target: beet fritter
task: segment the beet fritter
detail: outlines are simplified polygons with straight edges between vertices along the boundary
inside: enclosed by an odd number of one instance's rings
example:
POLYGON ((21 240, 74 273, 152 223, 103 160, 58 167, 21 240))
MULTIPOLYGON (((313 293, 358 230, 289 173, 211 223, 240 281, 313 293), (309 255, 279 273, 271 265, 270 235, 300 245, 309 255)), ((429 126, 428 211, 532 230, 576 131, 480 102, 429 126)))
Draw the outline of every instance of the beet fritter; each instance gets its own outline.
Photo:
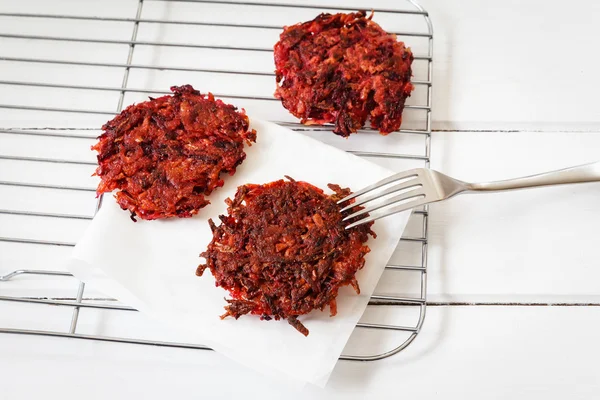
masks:
POLYGON ((147 220, 172 217, 191 217, 210 202, 205 197, 224 183, 220 176, 223 171, 232 175, 245 158, 244 143, 250 144, 256 140, 256 132, 249 129, 249 121, 243 110, 238 113, 236 107, 215 99, 212 94, 202 95, 190 85, 170 88, 173 94, 130 106, 102 127, 104 132, 92 149, 99 153, 97 157, 99 165, 95 174, 101 178, 97 191, 97 195, 117 189, 116 198, 122 209, 130 211, 135 222, 134 215, 147 220))
POLYGON ((359 286, 354 274, 365 265, 365 255, 371 250, 365 244, 369 235, 376 236, 370 229, 372 222, 345 231, 342 218, 359 208, 342 213, 336 202, 351 193, 349 189, 343 189, 333 184, 327 185, 335 194, 327 195, 320 189, 305 182, 295 181, 288 177, 289 181, 280 180, 263 185, 249 184, 238 187, 234 200, 228 199, 228 215, 220 215, 221 225, 208 220, 214 236, 206 252, 200 254, 207 262, 197 268, 197 275, 202 275, 205 269, 209 268, 216 280, 216 285, 228 290, 233 299, 227 300, 226 312, 221 318, 232 316, 236 319, 245 314, 259 315, 263 320, 286 319, 293 327, 306 336, 310 331, 296 318, 315 309, 322 310, 329 305, 331 317, 337 313, 336 299, 340 286, 351 285, 359 294, 359 286))
POLYGON ((282 105, 305 124, 335 123, 334 133, 346 137, 363 127, 369 117, 372 127, 385 135, 400 128, 405 101, 410 96, 413 86, 410 82, 413 57, 411 50, 397 40, 395 35, 387 33, 364 12, 346 14, 321 14, 313 20, 284 28, 279 41, 274 48, 277 87, 275 97, 282 100, 282 105))

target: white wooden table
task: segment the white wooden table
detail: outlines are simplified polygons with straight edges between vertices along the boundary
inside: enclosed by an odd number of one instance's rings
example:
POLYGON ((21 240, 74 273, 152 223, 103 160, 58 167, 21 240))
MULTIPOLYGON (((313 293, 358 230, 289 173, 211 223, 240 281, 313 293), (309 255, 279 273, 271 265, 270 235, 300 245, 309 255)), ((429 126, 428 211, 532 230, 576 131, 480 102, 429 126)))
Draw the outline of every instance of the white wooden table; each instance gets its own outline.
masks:
MULTIPOLYGON (((389 359, 372 363, 339 362, 326 389, 307 388, 299 394, 263 378, 211 352, 10 335, 0 335, 0 399, 61 398, 276 398, 455 398, 592 399, 600 390, 600 268, 598 241, 600 185, 587 185, 488 195, 460 197, 431 207, 430 225, 428 314, 422 332, 408 349, 389 359)), ((509 178, 592 161, 600 159, 600 113, 595 94, 600 85, 599 25, 600 5, 590 0, 570 2, 422 0, 433 19, 435 33, 434 108, 432 167, 463 180, 487 180, 509 178)), ((69 319, 68 309, 0 303, 0 324, 10 326, 55 328, 69 319)), ((86 312, 80 324, 95 333, 122 334, 154 329, 138 314, 108 316, 99 312, 86 312)), ((19 267, 23 262, 49 269, 60 269, 63 249, 31 254, 13 254, 0 245, 0 274, 19 267)), ((59 281, 48 292, 48 281, 34 278, 0 286, 0 295, 40 296, 41 291, 54 297, 71 296, 76 284, 59 281)), ((31 0, 18 4, 7 1, 0 2, 0 12, 52 12, 52 5, 31 0)), ((84 228, 83 224, 39 228, 54 229, 59 237, 72 238, 84 228)), ((9 78, 29 71, 15 71, 11 63, 0 63, 0 76, 9 78)), ((89 203, 82 198, 68 204, 80 213, 89 212, 89 203)), ((66 1, 57 2, 77 15, 77 7, 92 6, 66 1)), ((14 88, 0 88, 0 104, 9 93, 14 95, 14 88)), ((386 280, 381 283, 382 291, 403 283, 386 280)), ((76 49, 91 59, 102 59, 100 54, 86 54, 84 45, 76 49)), ((0 209, 13 201, 4 192, 0 209)), ((27 145, 3 140, 0 147, 27 145)), ((93 101, 114 101, 108 93, 93 101)), ((110 76, 108 69, 104 78, 117 81, 122 75, 110 76)), ((66 31, 72 28, 66 24, 53 28, 66 31)), ((22 126, 46 126, 43 121, 22 126)), ((13 46, 12 42, 0 40, 0 45, 13 46)), ((78 147, 55 151, 77 152, 78 147)))

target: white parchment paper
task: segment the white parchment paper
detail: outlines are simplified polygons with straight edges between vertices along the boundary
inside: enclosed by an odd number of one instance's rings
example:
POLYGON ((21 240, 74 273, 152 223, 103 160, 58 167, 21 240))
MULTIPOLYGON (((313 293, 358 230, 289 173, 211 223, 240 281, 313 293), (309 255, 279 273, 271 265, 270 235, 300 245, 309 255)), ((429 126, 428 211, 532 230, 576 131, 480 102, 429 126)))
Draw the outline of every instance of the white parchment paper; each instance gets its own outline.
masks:
POLYGON ((376 221, 373 229, 379 237, 368 241, 371 251, 366 257, 366 265, 357 275, 362 294, 356 295, 350 287, 341 289, 338 299, 338 315, 329 317, 329 310, 313 312, 299 318, 311 333, 306 338, 284 321, 262 321, 256 316, 242 316, 239 320, 218 318, 224 311, 226 291, 216 286, 208 269, 202 277, 196 277, 195 270, 200 262, 199 253, 205 250, 212 237, 207 220, 226 213, 225 198, 234 196, 237 186, 248 183, 267 183, 288 175, 297 180, 303 180, 329 191, 326 184, 333 183, 356 190, 393 173, 372 163, 275 124, 253 120, 252 127, 257 130, 257 143, 247 149, 247 157, 234 176, 225 176, 225 185, 210 196, 211 203, 192 218, 132 222, 127 211, 121 210, 111 195, 106 195, 102 207, 75 248, 68 264, 69 270, 82 280, 98 285, 108 295, 115 297, 173 329, 191 332, 198 341, 249 367, 275 377, 298 382, 307 382, 324 386, 353 329, 363 313, 378 281, 401 236, 409 217, 407 212, 376 221))

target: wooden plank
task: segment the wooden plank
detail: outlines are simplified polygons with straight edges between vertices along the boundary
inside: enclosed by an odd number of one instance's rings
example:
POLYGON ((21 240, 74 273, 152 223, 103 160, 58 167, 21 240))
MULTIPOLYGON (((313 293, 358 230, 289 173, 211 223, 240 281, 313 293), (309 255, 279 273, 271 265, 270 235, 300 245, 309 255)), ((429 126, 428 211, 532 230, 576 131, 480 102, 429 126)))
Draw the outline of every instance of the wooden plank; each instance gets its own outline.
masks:
POLYGON ((581 0, 569 3, 536 0, 524 2, 512 0, 508 1, 481 2, 476 0, 452 0, 448 1, 422 0, 422 4, 430 13, 435 29, 434 87, 434 128, 452 130, 478 129, 497 130, 505 129, 582 130, 598 129, 600 125, 600 111, 596 105, 594 89, 600 86, 600 78, 596 72, 600 67, 600 59, 597 52, 590 50, 596 47, 596 39, 600 34, 600 27, 596 22, 600 17, 600 6, 597 2, 581 0))
MULTIPOLYGON (((483 195, 465 195, 431 206, 429 287, 432 299, 463 301, 600 301, 600 270, 598 266, 597 228, 600 224, 600 214, 597 207, 600 187, 597 183, 483 195)), ((538 173, 597 160, 600 137, 597 133, 570 133, 566 134, 531 132, 495 133, 454 132, 434 135, 432 167, 462 180, 473 181, 504 179, 538 173)))
MULTIPOLYGON (((600 296, 595 229, 600 223, 600 215, 596 212, 597 184, 477 196, 463 196, 431 206, 429 257, 429 300, 436 302, 511 302, 573 303, 600 302, 600 296)), ((432 167, 464 180, 484 180, 501 179, 541 172, 595 160, 600 137, 597 133, 483 132, 434 133, 432 167)), ((18 192, 27 198, 17 203, 6 196, 0 202, 4 208, 25 211, 83 214, 93 214, 93 193, 78 193, 65 200, 61 193, 45 193, 43 202, 38 202, 29 195, 30 189, 1 187, 2 193, 18 192)), ((60 219, 0 215, 2 222, 17 219, 23 223, 10 227, 6 224, 0 228, 5 233, 41 239, 61 238, 67 241, 75 241, 85 226, 85 221, 67 221, 71 229, 60 219)), ((42 248, 30 253, 24 252, 22 245, 2 244, 2 270, 15 269, 21 259, 28 268, 45 269, 61 268, 57 259, 43 257, 51 250, 42 248)), ((29 286, 29 277, 2 285, 15 295, 73 297, 72 283, 58 277, 46 282, 36 278, 34 286, 29 286), (43 293, 51 287, 52 294, 43 293)), ((418 294, 420 276, 412 272, 389 271, 385 273, 378 288, 378 293, 418 294)), ((402 243, 391 262, 397 264, 414 265, 420 263, 420 243, 402 243)), ((66 176, 62 182, 93 187, 93 183, 85 180, 85 168, 51 165, 56 176, 66 176)), ((389 138, 388 147, 397 152, 404 144, 408 152, 417 153, 422 143, 418 134, 409 139, 405 137, 389 138)), ((34 179, 40 163, 21 163, 25 168, 7 169, 0 172, 7 180, 16 173, 19 179, 34 179)), ((423 165, 419 161, 373 158, 375 162, 397 170, 423 165)), ((421 218, 414 216, 407 230, 409 236, 419 237, 421 218)), ((80 150, 66 146, 62 157, 73 157, 80 150)), ((359 147, 343 144, 346 149, 369 149, 368 141, 362 140, 359 147)), ((37 156, 53 156, 40 145, 37 156)), ((102 293, 90 291, 88 296, 97 297, 102 293)), ((329 143, 340 146, 335 137, 329 143)), ((19 145, 11 142, 11 149, 17 149, 19 145)), ((381 147, 371 146, 376 151, 382 151, 381 147)))
MULTIPOLYGON (((592 398, 600 389, 600 371, 596 366, 600 353, 596 344, 598 333, 597 321, 600 316, 600 307, 431 307, 423 332, 407 350, 392 358, 374 363, 339 362, 326 389, 307 388, 299 392, 240 367, 215 353, 153 347, 21 336, 0 336, 0 373, 3 377, 3 392, 7 398, 30 398, 41 392, 48 396, 76 397, 82 389, 92 387, 91 398, 123 397, 132 395, 151 398, 182 397, 194 393, 212 398, 229 398, 259 394, 264 398, 291 398, 340 399, 387 398, 401 396, 421 398, 482 398, 503 399, 517 396, 552 399, 569 398, 592 398)), ((112 320, 97 318, 98 329, 109 334, 111 323, 126 323, 126 319, 112 320)), ((41 320, 46 318, 45 313, 38 312, 29 317, 41 320)), ((86 318, 92 323, 95 317, 90 314, 86 318)), ((2 315, 15 316, 4 309, 2 315)), ((127 331, 128 325, 121 325, 120 330, 127 331)), ((129 327, 136 328, 135 321, 129 327)))

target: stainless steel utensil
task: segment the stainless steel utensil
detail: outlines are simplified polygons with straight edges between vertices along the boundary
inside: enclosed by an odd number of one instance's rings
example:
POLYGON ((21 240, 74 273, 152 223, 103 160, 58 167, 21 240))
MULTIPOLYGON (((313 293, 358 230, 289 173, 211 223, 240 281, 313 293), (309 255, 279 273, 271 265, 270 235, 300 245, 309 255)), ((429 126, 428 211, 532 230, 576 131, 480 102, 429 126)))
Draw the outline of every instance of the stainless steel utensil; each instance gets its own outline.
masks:
POLYGON ((600 181, 600 161, 592 163, 573 167, 545 173, 513 179, 492 182, 474 183, 468 183, 450 177, 437 171, 423 168, 409 170, 391 176, 358 191, 337 202, 341 205, 357 197, 357 201, 342 208, 341 212, 346 211, 358 205, 367 205, 366 207, 345 217, 344 221, 353 220, 346 229, 397 213, 427 204, 448 199, 460 193, 479 192, 489 192, 568 184, 595 182, 600 181), (385 199, 373 205, 374 200, 399 192, 402 194, 385 199))

